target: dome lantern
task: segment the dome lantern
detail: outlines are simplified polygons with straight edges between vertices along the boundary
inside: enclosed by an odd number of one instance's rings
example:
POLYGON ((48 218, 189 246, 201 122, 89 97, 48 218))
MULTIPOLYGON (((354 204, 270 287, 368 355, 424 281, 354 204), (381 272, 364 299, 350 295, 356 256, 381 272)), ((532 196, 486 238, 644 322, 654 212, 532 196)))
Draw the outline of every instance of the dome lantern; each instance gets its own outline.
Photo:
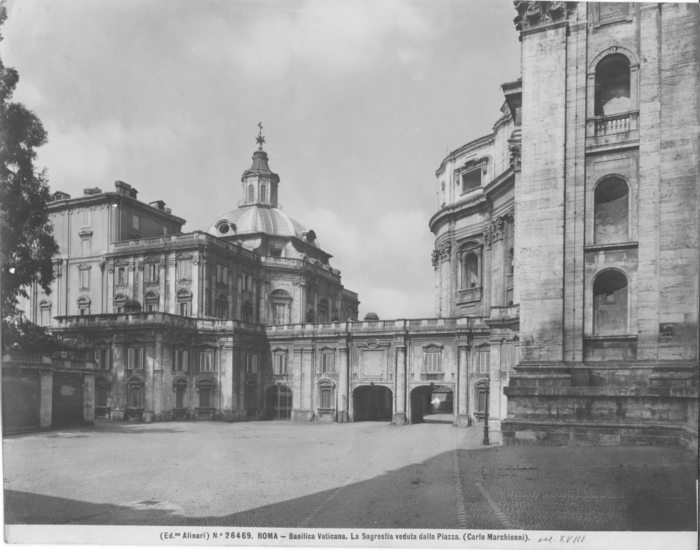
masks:
POLYGON ((279 176, 271 171, 268 164, 268 157, 266 152, 262 149, 265 139, 262 133, 262 124, 259 122, 259 133, 256 139, 258 146, 252 157, 253 161, 252 167, 244 172, 241 179, 243 188, 243 195, 242 200, 238 203, 240 207, 255 205, 265 206, 274 208, 278 208, 278 185, 280 180, 279 176))

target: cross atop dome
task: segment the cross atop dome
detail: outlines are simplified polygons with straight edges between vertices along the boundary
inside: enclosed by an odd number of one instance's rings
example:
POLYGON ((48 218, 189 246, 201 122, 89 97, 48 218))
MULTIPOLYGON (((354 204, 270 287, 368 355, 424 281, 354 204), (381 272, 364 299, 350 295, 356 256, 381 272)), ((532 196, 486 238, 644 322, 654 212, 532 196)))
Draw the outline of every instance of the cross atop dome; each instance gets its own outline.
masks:
POLYGON ((259 133, 257 137, 256 138, 256 142, 257 142, 259 146, 259 150, 262 150, 262 146, 265 142, 265 139, 263 135, 262 136, 262 131, 263 127, 261 122, 259 122, 258 125, 259 129, 259 133))

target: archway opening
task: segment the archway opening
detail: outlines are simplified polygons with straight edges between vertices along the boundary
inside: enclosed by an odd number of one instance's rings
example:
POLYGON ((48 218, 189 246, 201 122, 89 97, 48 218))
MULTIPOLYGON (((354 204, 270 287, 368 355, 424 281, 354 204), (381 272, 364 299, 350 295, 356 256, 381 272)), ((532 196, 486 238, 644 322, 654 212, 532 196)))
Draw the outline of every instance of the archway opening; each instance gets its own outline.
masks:
POLYGON ((393 398, 392 392, 388 387, 374 385, 368 386, 360 386, 353 391, 353 421, 357 422, 364 421, 391 421, 393 410, 392 406, 393 398))
POLYGON ((454 394, 451 388, 443 386, 430 385, 432 386, 420 386, 413 389, 410 394, 411 412, 411 423, 445 423, 452 424, 454 420, 454 394))
POLYGON ((293 392, 288 386, 280 384, 272 386, 267 390, 267 403, 266 410, 268 420, 290 420, 293 403, 293 392))

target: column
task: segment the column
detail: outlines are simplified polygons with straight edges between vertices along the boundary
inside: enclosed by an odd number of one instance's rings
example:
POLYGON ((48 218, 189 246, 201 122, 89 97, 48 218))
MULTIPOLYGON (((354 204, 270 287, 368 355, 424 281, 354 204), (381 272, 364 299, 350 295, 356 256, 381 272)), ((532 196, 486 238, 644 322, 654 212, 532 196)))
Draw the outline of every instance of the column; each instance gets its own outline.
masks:
POLYGON ((407 423, 406 408, 406 344, 400 344, 395 347, 396 360, 395 391, 396 392, 395 399, 396 406, 392 421, 392 424, 399 425, 404 425, 407 423))
POLYGON ((234 418, 235 411, 239 408, 238 403, 239 401, 234 377, 233 360, 234 349, 230 343, 226 343, 220 351, 220 358, 219 367, 221 383, 221 400, 220 407, 222 411, 223 419, 231 422, 234 418))
POLYGON ((126 338, 122 335, 114 336, 112 348, 112 365, 113 375, 111 393, 112 391, 112 403, 111 416, 112 420, 124 420, 126 401, 126 338))
POLYGON ((459 427, 467 427, 471 425, 471 419, 468 412, 469 380, 468 376, 469 368, 468 355, 469 347, 465 342, 458 344, 458 376, 457 399, 457 414, 455 417, 455 425, 459 427))
POLYGON ((339 384, 338 407, 338 422, 349 422, 349 396, 348 392, 349 386, 349 374, 348 347, 339 347, 339 384))
POLYGON ((50 429, 52 424, 52 408, 53 386, 53 373, 50 366, 47 368, 42 368, 40 376, 40 429, 50 429))
POLYGON ((294 348, 292 354, 291 368, 292 376, 293 398, 293 407, 291 419, 295 421, 302 421, 302 360, 303 348, 294 348))
POLYGON ((314 365, 313 362, 313 348, 303 348, 302 357, 303 388, 302 403, 302 420, 307 421, 311 421, 314 419, 313 398, 314 365))
POLYGON ((162 421, 163 399, 163 371, 164 367, 163 360, 163 337, 160 333, 155 336, 153 365, 153 413, 155 421, 162 421))
POLYGON ((93 425, 94 423, 95 390, 94 372, 89 372, 84 375, 83 386, 83 421, 85 425, 93 425))
MULTIPOLYGON (((504 262, 504 223, 502 218, 498 218, 493 225, 493 239, 491 249, 491 299, 490 306, 505 306, 505 285, 504 262)), ((484 313, 490 314, 490 309, 484 313)))
POLYGON ((145 368, 144 373, 144 396, 145 400, 144 405, 144 421, 149 422, 153 421, 154 383, 153 385, 154 365, 154 355, 155 349, 153 343, 146 343, 144 351, 145 368))
POLYGON ((489 437, 491 444, 499 444, 501 440, 501 400, 503 393, 501 378, 501 360, 503 341, 502 334, 492 334, 492 339, 490 339, 490 356, 489 379, 489 437))

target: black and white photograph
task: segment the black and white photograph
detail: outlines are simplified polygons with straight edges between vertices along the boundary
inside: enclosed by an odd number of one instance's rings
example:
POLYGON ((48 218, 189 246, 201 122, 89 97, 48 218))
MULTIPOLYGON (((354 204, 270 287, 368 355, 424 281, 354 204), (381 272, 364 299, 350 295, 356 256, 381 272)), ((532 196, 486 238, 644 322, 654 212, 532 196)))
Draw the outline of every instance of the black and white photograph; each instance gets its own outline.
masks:
POLYGON ((698 549, 698 394, 700 362, 700 5, 693 3, 491 0, 1 0, 0 7, 0 239, 3 519, 5 543, 544 549, 698 549))

